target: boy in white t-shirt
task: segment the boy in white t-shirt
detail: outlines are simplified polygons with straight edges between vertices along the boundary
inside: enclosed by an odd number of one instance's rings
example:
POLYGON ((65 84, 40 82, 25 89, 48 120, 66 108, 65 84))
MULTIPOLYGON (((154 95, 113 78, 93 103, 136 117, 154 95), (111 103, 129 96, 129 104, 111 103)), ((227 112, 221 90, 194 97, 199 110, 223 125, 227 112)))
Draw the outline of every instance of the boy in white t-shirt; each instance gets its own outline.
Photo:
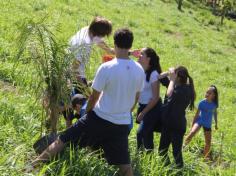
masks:
MULTIPOLYGON (((114 48, 110 48, 104 41, 103 38, 110 35, 112 31, 112 25, 111 21, 108 20, 103 17, 96 16, 93 20, 89 26, 84 27, 80 30, 73 36, 71 38, 69 43, 70 47, 69 50, 74 54, 75 58, 72 68, 75 73, 78 80, 83 83, 87 85, 86 77, 85 72, 85 67, 88 62, 89 62, 90 56, 92 50, 92 46, 95 44, 104 50, 109 54, 115 55, 115 51, 114 48)), ((134 51, 129 51, 129 54, 131 54, 136 57, 138 57, 139 51, 140 50, 132 50, 134 51)))
POLYGON ((113 60, 102 64, 97 71, 92 87, 93 88, 93 92, 89 99, 87 106, 87 117, 86 115, 79 119, 73 126, 62 133, 57 140, 50 145, 31 165, 35 166, 41 161, 45 161, 54 156, 63 149, 66 143, 78 141, 80 146, 98 146, 102 148, 104 152, 104 155, 109 164, 118 166, 120 175, 125 176, 133 176, 128 147, 128 141, 129 125, 131 120, 130 113, 138 97, 144 86, 145 76, 144 70, 140 64, 130 59, 128 55, 129 49, 131 48, 133 40, 133 33, 127 29, 120 29, 115 32, 114 37, 114 41, 116 58, 113 60))
POLYGON ((112 25, 110 21, 102 17, 95 17, 89 26, 84 27, 80 30, 73 36, 71 38, 69 43, 70 47, 69 50, 73 53, 75 57, 75 61, 73 63, 73 71, 75 72, 78 79, 84 79, 86 78, 85 73, 85 67, 88 62, 89 62, 90 54, 92 49, 92 45, 95 44, 97 45, 109 53, 111 54, 115 53, 113 49, 108 47, 104 41, 103 38, 110 35, 112 31, 112 25))

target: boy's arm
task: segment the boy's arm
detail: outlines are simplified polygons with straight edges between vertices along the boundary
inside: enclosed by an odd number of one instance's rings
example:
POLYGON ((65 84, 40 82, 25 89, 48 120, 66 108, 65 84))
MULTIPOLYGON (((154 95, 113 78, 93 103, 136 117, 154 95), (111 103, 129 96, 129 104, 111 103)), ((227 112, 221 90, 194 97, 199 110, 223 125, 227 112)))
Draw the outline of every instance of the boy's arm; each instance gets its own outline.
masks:
POLYGON ((217 110, 215 110, 214 114, 215 126, 216 131, 218 128, 217 114, 217 110))
POLYGON ((101 92, 96 91, 98 90, 93 89, 93 91, 89 98, 86 109, 86 113, 90 112, 92 110, 96 104, 98 100, 101 93, 101 92))
POLYGON ((115 55, 115 51, 114 48, 110 48, 105 42, 100 42, 96 44, 100 47, 100 48, 104 50, 109 54, 115 55))
MULTIPOLYGON (((102 41, 102 42, 97 43, 97 47, 98 46, 109 54, 115 55, 115 51, 114 48, 109 47, 106 43, 102 41)), ((140 49, 134 49, 136 50, 131 50, 130 49, 129 54, 137 58, 139 57, 140 53, 140 49)))
POLYGON ((193 126, 196 121, 197 117, 198 118, 200 111, 201 110, 197 109, 196 113, 193 119, 192 126, 193 126))

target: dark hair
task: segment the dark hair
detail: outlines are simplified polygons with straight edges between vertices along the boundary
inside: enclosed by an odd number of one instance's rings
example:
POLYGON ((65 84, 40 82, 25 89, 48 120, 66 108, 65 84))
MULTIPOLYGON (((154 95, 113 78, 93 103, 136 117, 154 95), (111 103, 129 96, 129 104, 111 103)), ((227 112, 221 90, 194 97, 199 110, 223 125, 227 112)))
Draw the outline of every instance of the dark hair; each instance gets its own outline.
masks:
POLYGON ((213 101, 216 105, 218 109, 219 104, 218 95, 218 91, 215 85, 211 85, 210 88, 212 88, 212 89, 214 93, 215 97, 213 101))
POLYGON ((118 48, 125 49, 130 49, 132 47, 133 39, 133 34, 131 30, 130 32, 130 30, 126 28, 121 28, 123 29, 118 29, 115 33, 113 39, 114 37, 114 43, 118 48))
POLYGON ((150 58, 149 67, 149 68, 146 72, 146 81, 148 81, 149 83, 151 73, 155 70, 160 74, 162 72, 161 67, 159 62, 160 58, 159 57, 156 53, 154 49, 150 48, 149 49, 148 47, 144 49, 144 54, 145 52, 146 56, 150 58))
POLYGON ((177 74, 177 78, 180 84, 187 84, 188 79, 189 81, 189 85, 191 89, 190 105, 189 107, 191 111, 192 110, 194 109, 194 103, 196 96, 193 80, 191 76, 190 76, 186 67, 182 66, 178 66, 175 70, 176 74, 177 74))
POLYGON ((86 99, 82 94, 77 94, 73 96, 71 101, 73 109, 74 108, 75 108, 77 104, 82 105, 85 103, 86 99))
POLYGON ((109 36, 111 34, 112 30, 112 25, 110 21, 102 17, 96 16, 98 17, 95 17, 89 26, 89 33, 90 33, 94 36, 102 37, 107 36, 109 36))

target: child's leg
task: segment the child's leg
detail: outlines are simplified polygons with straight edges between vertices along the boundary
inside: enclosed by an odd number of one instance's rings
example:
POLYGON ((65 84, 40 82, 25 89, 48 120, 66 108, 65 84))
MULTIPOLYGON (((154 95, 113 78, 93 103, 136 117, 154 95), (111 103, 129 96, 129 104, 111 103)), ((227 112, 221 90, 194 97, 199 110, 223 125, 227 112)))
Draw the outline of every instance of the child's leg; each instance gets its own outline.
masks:
POLYGON ((190 132, 186 138, 185 141, 185 145, 186 145, 190 142, 194 135, 198 132, 201 127, 198 123, 194 123, 194 124, 190 132))
POLYGON ((209 158, 210 151, 211 145, 211 130, 207 129, 204 129, 205 143, 204 152, 203 153, 205 158, 209 158))

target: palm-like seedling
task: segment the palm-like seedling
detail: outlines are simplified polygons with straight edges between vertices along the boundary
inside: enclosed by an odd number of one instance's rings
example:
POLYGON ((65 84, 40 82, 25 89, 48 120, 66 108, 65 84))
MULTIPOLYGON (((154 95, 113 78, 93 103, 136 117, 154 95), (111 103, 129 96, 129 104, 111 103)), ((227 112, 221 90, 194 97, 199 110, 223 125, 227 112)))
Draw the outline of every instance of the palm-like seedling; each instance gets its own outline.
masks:
POLYGON ((70 88, 68 86, 68 80, 71 80, 70 68, 72 57, 66 50, 67 46, 65 45, 61 45, 56 39, 54 35, 50 30, 48 25, 44 24, 44 20, 37 22, 32 21, 34 20, 29 20, 22 25, 20 34, 17 43, 18 41, 19 47, 18 45, 19 51, 16 59, 27 60, 27 62, 31 63, 36 70, 38 74, 39 80, 37 84, 38 89, 34 90, 37 95, 42 95, 42 92, 44 92, 44 108, 46 111, 50 121, 50 129, 53 133, 57 131, 57 123, 59 115, 59 106, 61 102, 68 102, 70 92, 70 88))

